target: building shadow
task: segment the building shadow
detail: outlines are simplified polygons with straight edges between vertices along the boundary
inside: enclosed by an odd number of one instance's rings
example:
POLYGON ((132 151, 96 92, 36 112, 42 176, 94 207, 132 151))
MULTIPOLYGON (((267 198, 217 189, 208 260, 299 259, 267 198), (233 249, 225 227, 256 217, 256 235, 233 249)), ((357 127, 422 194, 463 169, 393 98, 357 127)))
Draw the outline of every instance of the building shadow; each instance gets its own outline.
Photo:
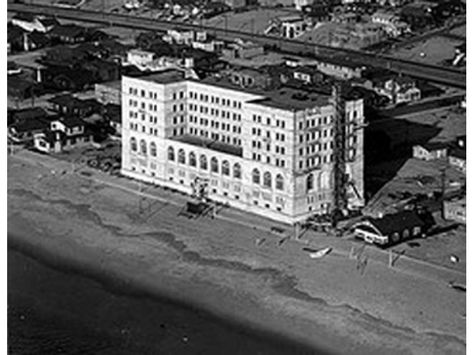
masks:
POLYGON ((409 121, 405 119, 374 115, 368 119, 368 126, 365 131, 364 144, 364 182, 367 201, 388 182, 392 179, 412 155, 413 146, 426 143, 435 137, 440 133, 441 129, 432 125, 428 125, 409 121))

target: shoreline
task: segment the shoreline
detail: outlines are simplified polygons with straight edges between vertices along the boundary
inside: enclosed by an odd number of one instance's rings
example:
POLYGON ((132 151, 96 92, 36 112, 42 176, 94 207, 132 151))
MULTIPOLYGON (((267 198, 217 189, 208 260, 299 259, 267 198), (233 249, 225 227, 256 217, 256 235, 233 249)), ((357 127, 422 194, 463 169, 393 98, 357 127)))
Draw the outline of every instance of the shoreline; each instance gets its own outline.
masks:
MULTIPOLYGON (((24 237, 34 250, 41 247, 62 256, 68 261, 74 260, 96 271, 106 271, 125 285, 139 285, 152 293, 173 295, 172 299, 183 300, 222 318, 230 318, 255 329, 269 330, 278 337, 282 334, 301 343, 338 349, 342 353, 364 354, 441 353, 446 350, 461 354, 465 348, 465 341, 438 330, 431 332, 429 327, 421 333, 408 324, 398 323, 377 313, 377 309, 362 307, 354 303, 344 302, 347 287, 359 287, 352 271, 341 279, 336 274, 334 281, 326 275, 337 264, 342 272, 347 262, 336 255, 319 264, 305 259, 292 259, 300 253, 297 245, 289 245, 281 250, 268 247, 257 251, 253 245, 253 236, 262 233, 243 226, 229 232, 229 221, 211 221, 204 220, 190 221, 176 217, 176 207, 157 204, 159 214, 143 220, 134 214, 130 194, 72 175, 45 178, 40 156, 38 162, 9 166, 9 234, 11 225, 10 218, 23 218, 22 226, 31 223, 45 238, 24 237), (317 269, 307 271, 302 278, 299 268, 307 264, 317 269), (162 285, 156 280, 166 280, 167 285, 162 285)), ((362 292, 374 282, 393 287, 375 277, 362 279, 362 292)), ((396 278, 403 280, 408 276, 400 274, 396 278)))
MULTIPOLYGON (((36 231, 26 228, 24 223, 18 225, 17 218, 13 217, 9 222, 8 249, 20 254, 57 272, 87 279, 99 285, 106 292, 119 297, 128 297, 155 302, 159 298, 159 302, 198 312, 205 317, 229 327, 234 328, 250 337, 256 337, 279 344, 284 348, 289 347, 293 349, 298 349, 298 354, 308 354, 337 355, 329 350, 316 348, 313 344, 306 344, 300 339, 295 339, 285 334, 274 331, 271 326, 264 328, 251 322, 245 322, 241 319, 229 318, 229 314, 212 309, 201 304, 195 299, 191 299, 171 294, 152 285, 147 281, 138 282, 128 279, 128 275, 121 274, 120 271, 106 266, 97 267, 92 261, 94 257, 90 255, 84 257, 87 253, 82 253, 82 257, 68 257, 57 250, 53 251, 38 243, 31 243, 27 235, 39 235, 36 231)), ((217 292, 212 290, 209 295, 217 292)))

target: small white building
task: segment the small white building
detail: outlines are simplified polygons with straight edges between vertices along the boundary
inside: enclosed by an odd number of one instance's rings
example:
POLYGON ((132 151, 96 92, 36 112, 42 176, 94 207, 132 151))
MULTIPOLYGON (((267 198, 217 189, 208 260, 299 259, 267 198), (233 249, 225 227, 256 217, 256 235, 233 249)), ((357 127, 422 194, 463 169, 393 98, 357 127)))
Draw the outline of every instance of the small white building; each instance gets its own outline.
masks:
POLYGON ((282 33, 285 38, 293 39, 298 37, 303 34, 308 26, 307 22, 302 18, 304 17, 297 15, 292 16, 280 17, 279 20, 281 23, 282 33))
POLYGON ((447 157, 448 148, 446 143, 442 142, 430 142, 418 145, 413 147, 413 157, 419 159, 429 161, 438 159, 442 159, 447 157))
POLYGON ((70 118, 52 121, 49 129, 38 133, 34 134, 34 147, 40 151, 47 153, 53 152, 58 153, 62 151, 68 150, 90 144, 92 141, 92 134, 85 132, 84 122, 80 118, 68 117, 70 118))

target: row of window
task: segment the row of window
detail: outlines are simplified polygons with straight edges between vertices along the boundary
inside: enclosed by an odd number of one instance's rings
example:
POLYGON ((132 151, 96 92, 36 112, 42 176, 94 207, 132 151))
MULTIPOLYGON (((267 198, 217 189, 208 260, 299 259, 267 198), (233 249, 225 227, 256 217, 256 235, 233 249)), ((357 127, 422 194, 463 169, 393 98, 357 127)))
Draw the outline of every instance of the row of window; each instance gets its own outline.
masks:
MULTIPOLYGON (((259 115, 253 114, 252 117, 252 121, 256 123, 262 123, 262 117, 259 115)), ((275 119, 276 127, 280 127, 284 129, 285 127, 285 121, 283 120, 275 119)), ((267 117, 266 120, 265 124, 271 126, 272 122, 272 121, 270 117, 267 117)))
POLYGON ((198 112, 202 113, 203 114, 209 114, 216 117, 219 117, 219 115, 223 118, 229 119, 231 118, 231 116, 234 121, 241 121, 241 114, 234 112, 216 109, 194 104, 189 104, 189 111, 198 112))
POLYGON ((199 94, 195 92, 191 91, 190 91, 189 95, 191 99, 194 99, 199 100, 205 102, 209 102, 215 104, 221 104, 224 106, 240 109, 242 108, 242 103, 237 101, 224 98, 220 98, 216 96, 210 96, 206 94, 199 94))
MULTIPOLYGON (((258 149, 262 149, 262 145, 266 147, 266 151, 271 151, 271 144, 265 144, 260 141, 254 141, 253 139, 252 144, 252 148, 258 149)), ((275 151, 277 154, 281 154, 284 155, 285 153, 285 147, 276 145, 275 147, 275 151)))
MULTIPOLYGON (((139 131, 139 124, 130 122, 130 130, 135 131, 139 131)), ((149 134, 152 135, 157 136, 158 134, 158 129, 150 127, 149 128, 149 134)), ((142 133, 146 133, 146 126, 144 125, 141 126, 141 131, 142 133)))
MULTIPOLYGON (((265 160, 262 159, 262 155, 258 153, 252 153, 252 160, 257 161, 263 162, 264 161, 268 164, 271 164, 271 156, 266 156, 266 160, 265 160)), ((276 158, 275 161, 275 166, 280 167, 285 167, 285 160, 283 159, 276 158)))

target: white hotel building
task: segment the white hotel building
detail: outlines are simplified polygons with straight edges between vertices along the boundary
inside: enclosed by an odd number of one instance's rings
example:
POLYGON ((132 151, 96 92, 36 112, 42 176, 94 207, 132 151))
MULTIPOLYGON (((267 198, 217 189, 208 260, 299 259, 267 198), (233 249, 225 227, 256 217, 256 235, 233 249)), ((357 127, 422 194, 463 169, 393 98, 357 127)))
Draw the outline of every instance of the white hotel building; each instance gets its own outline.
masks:
MULTIPOLYGON (((330 97, 309 93, 302 97, 301 91, 287 88, 264 92, 235 86, 225 79, 210 78, 199 81, 185 78, 181 71, 169 70, 140 78, 122 77, 122 174, 133 178, 182 191, 191 194, 196 177, 208 180, 208 197, 246 211, 290 224, 306 220, 311 215, 331 212, 333 204, 333 147, 334 135, 333 120, 335 109, 330 97)), ((363 206, 363 129, 357 129, 364 121, 363 100, 346 101, 346 168, 351 188, 347 188, 348 208, 363 206)))

